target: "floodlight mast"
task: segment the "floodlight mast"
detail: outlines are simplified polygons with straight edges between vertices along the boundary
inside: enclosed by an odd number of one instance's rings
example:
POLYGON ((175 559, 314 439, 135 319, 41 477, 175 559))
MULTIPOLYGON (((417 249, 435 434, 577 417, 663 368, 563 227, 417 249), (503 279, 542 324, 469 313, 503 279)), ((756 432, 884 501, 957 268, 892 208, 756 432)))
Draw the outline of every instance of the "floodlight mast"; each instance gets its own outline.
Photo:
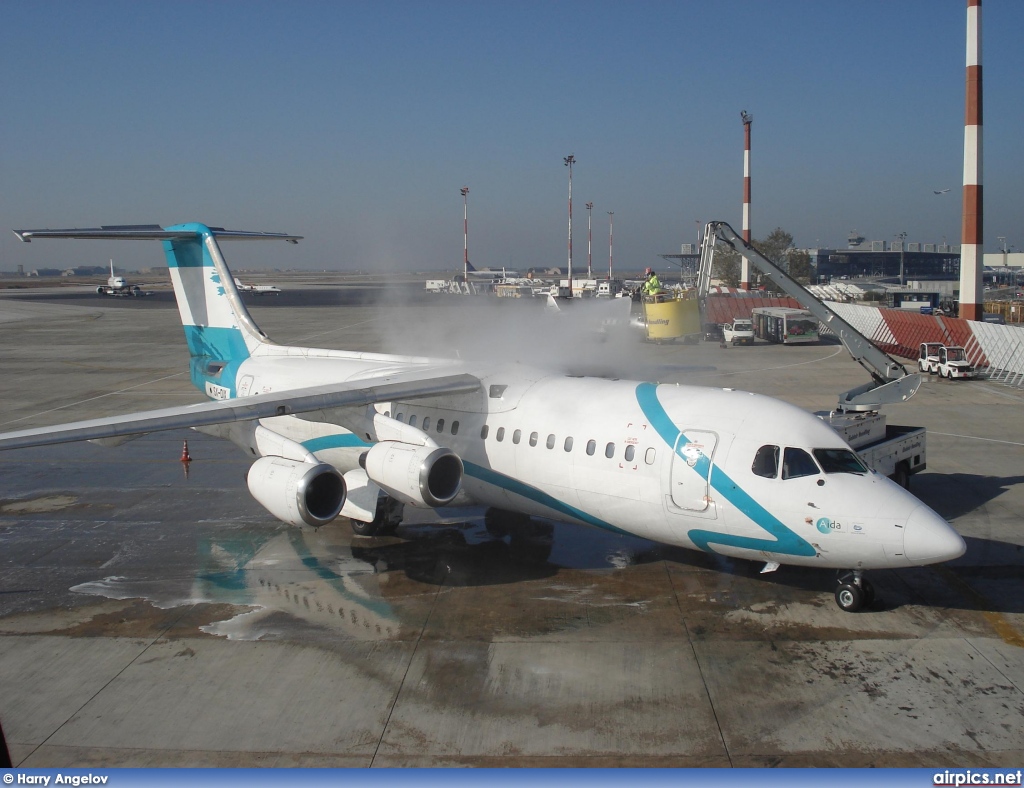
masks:
POLYGON ((574 155, 571 154, 564 158, 564 165, 568 167, 569 174, 568 181, 568 274, 569 298, 573 298, 573 272, 572 268, 573 260, 572 237, 572 168, 575 161, 574 155))
POLYGON ((469 186, 464 186, 459 190, 464 199, 464 281, 468 288, 468 283, 469 279, 468 274, 468 200, 469 186))
POLYGON ((614 212, 610 211, 608 212, 609 220, 609 275, 608 273, 609 282, 612 278, 613 264, 613 220, 614 212))
POLYGON ((586 206, 588 213, 588 263, 587 276, 588 280, 592 278, 592 216, 593 202, 587 202, 586 206))

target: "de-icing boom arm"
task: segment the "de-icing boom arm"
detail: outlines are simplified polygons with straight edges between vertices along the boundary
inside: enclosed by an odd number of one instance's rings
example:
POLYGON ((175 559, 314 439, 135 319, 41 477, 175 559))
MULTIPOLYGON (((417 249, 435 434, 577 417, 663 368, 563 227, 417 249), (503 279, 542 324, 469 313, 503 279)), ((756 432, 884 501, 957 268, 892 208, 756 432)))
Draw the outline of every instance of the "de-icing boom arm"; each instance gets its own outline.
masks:
POLYGON ((844 319, 746 241, 727 222, 713 221, 707 224, 702 243, 698 290, 702 311, 708 293, 716 244, 721 241, 744 256, 781 289, 809 311, 841 341, 852 357, 871 374, 874 381, 841 394, 838 406, 840 410, 876 410, 882 405, 905 401, 915 394, 921 382, 918 373, 909 373, 903 365, 878 348, 844 319))

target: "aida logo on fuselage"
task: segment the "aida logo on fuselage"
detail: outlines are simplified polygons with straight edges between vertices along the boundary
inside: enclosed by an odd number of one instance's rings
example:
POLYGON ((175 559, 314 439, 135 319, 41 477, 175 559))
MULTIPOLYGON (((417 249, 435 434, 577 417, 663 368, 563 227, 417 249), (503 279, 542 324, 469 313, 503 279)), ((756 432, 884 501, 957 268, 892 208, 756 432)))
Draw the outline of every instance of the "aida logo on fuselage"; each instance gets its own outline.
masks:
POLYGON ((816 523, 817 530, 823 534, 827 534, 833 532, 839 532, 844 530, 842 524, 827 517, 818 519, 816 523))

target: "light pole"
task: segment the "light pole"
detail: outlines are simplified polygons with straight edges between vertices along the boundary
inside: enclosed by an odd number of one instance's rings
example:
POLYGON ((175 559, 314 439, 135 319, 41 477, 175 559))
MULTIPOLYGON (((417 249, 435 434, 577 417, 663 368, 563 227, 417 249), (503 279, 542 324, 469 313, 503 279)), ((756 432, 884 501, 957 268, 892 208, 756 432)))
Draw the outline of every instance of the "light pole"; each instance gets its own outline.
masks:
POLYGON ((568 274, 569 298, 573 297, 573 279, 572 264, 573 260, 572 247, 572 168, 575 161, 574 155, 571 154, 564 158, 564 165, 568 167, 569 172, 568 189, 568 274))
POLYGON ((588 275, 587 273, 588 280, 592 278, 592 216, 593 202, 587 202, 586 206, 588 213, 588 275))
POLYGON ((609 283, 612 279, 613 263, 613 218, 614 212, 608 211, 609 221, 609 275, 608 273, 609 283))
POLYGON ((904 241, 907 236, 907 232, 902 232, 897 236, 900 240, 900 285, 902 288, 905 284, 904 272, 905 256, 904 258, 905 249, 905 245, 904 241))
POLYGON ((459 190, 464 199, 464 282, 468 285, 468 198, 469 186, 464 186, 459 190))

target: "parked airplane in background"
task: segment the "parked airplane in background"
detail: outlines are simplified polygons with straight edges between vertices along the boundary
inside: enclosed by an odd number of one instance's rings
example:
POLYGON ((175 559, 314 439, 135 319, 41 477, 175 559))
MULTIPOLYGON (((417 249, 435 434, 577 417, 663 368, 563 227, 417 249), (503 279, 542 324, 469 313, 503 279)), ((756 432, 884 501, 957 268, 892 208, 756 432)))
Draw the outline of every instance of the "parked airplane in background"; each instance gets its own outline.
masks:
POLYGON ((24 242, 40 238, 156 239, 163 243, 191 357, 191 380, 212 402, 2 434, 0 449, 88 440, 116 443, 152 431, 189 427, 229 439, 256 458, 246 479, 252 495, 277 518, 294 525, 323 526, 340 515, 351 519, 354 531, 365 536, 395 530, 405 505, 432 507, 471 505, 597 527, 721 555, 764 562, 764 572, 789 564, 841 570, 835 599, 844 610, 858 610, 874 598, 864 570, 924 565, 956 558, 966 550, 962 538, 937 514, 892 481, 867 469, 838 434, 813 415, 773 398, 733 390, 580 377, 496 363, 490 367, 455 360, 282 346, 274 343, 252 322, 222 255, 218 241, 260 238, 299 241, 297 236, 231 231, 195 224, 15 232, 24 242))
POLYGON ((235 285, 239 292, 250 293, 257 295, 272 294, 280 294, 282 291, 276 285, 261 285, 243 284, 238 278, 234 278, 235 285))
POLYGON ((124 277, 115 275, 113 263, 111 258, 110 263, 110 275, 105 286, 103 285, 97 287, 97 294, 105 295, 124 296, 144 296, 145 294, 138 285, 130 285, 124 277))

